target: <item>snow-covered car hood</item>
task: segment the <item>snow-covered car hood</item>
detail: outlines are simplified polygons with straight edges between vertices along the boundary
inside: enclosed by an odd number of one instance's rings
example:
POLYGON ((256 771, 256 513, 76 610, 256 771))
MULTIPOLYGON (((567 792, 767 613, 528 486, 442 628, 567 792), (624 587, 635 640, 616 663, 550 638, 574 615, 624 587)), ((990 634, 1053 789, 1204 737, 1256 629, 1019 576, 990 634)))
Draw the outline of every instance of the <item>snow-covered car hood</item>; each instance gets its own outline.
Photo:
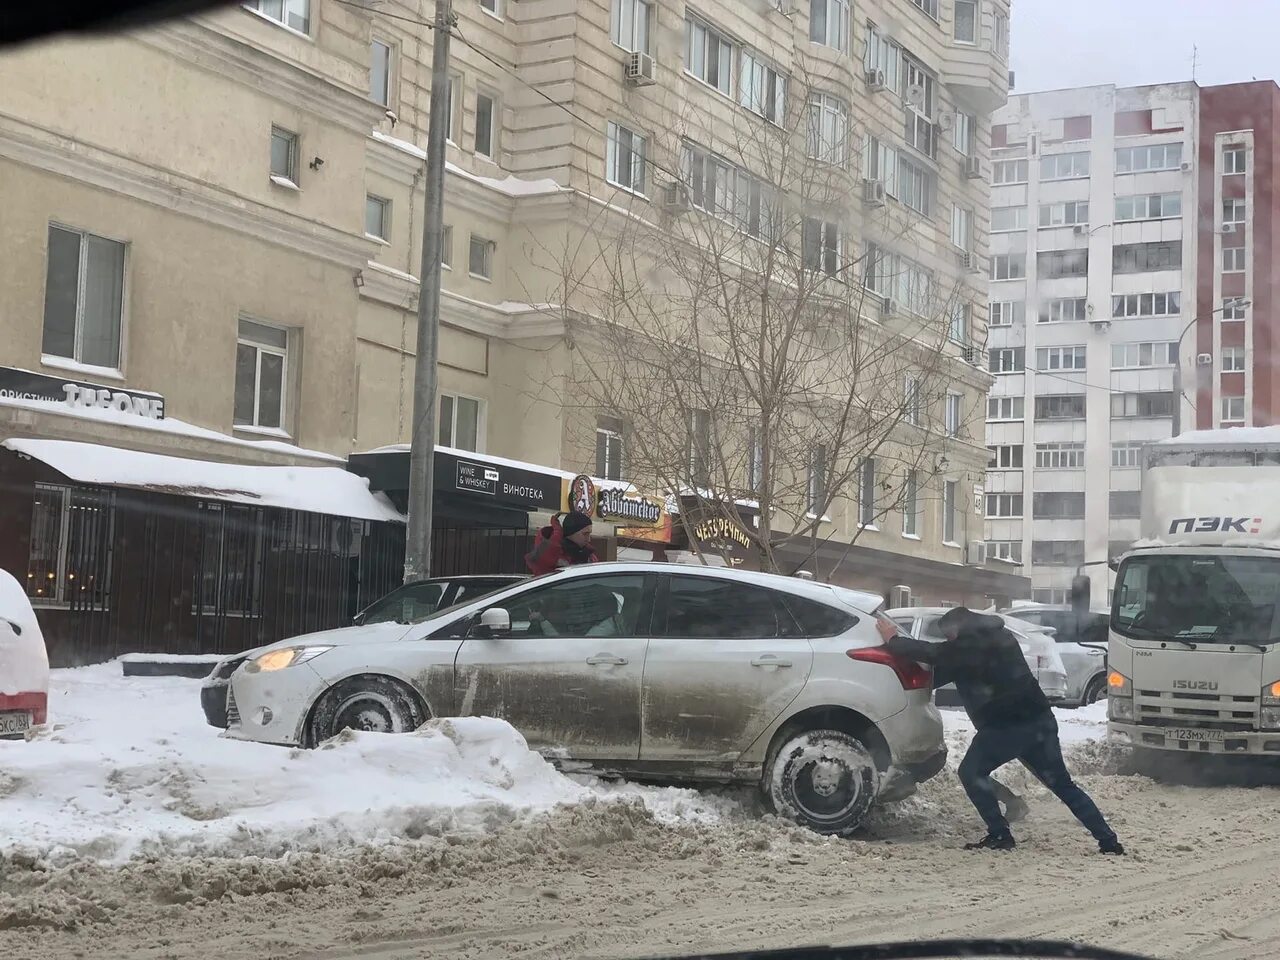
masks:
MULTIPOLYGON (((393 622, 386 622, 370 625, 345 627, 290 637, 273 643, 246 650, 224 658, 220 665, 230 660, 254 658, 272 650, 300 646, 320 645, 341 646, 378 642, 392 642, 400 639, 410 630, 412 625, 393 622)), ((206 682, 213 680, 217 672, 216 667, 206 682)))

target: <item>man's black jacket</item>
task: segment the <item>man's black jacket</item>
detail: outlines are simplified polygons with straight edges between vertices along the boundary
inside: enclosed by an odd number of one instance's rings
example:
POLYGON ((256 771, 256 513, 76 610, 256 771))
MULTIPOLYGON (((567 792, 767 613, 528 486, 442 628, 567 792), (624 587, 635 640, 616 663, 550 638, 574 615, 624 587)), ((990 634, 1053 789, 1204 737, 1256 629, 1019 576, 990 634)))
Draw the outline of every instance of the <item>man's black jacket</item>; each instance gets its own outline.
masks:
POLYGON ((886 643, 893 653, 931 666, 934 671, 934 687, 954 682, 959 697, 977 728, 1024 724, 1050 714, 1050 705, 1025 660, 1019 643, 996 616, 971 614, 954 640, 933 643, 899 635, 886 643))

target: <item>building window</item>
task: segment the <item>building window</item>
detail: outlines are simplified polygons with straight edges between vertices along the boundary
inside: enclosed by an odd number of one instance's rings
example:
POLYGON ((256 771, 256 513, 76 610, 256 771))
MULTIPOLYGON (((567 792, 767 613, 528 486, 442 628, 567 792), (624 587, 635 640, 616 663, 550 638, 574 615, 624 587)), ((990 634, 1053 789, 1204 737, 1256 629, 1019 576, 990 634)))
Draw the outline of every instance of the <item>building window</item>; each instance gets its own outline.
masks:
POLYGON ((371 43, 370 66, 370 99, 383 106, 389 106, 390 98, 392 67, 392 48, 387 42, 374 38, 371 43))
POLYGON ((596 457, 595 474, 598 478, 610 480, 621 480, 623 472, 622 464, 624 445, 623 422, 620 418, 602 416, 597 419, 596 436, 596 457))
POLYGON ((902 50, 898 44, 884 36, 873 22, 867 22, 866 46, 864 60, 864 66, 867 71, 883 71, 885 78, 885 86, 893 92, 901 94, 901 70, 902 50))
POLYGON ((988 397, 987 421, 991 422, 1004 421, 1014 421, 1024 419, 1024 397, 1019 397, 1005 396, 1001 397, 988 397))
POLYGON ((1176 342, 1160 342, 1122 343, 1112 345, 1112 369, 1132 369, 1175 365, 1177 361, 1176 342))
POLYGON ((1009 54, 1009 16, 1003 11, 997 10, 994 19, 994 50, 998 58, 1002 61, 1007 61, 1009 54))
POLYGON ((240 319, 236 355, 233 423, 237 426, 282 430, 285 424, 289 348, 289 334, 287 330, 244 319, 240 319))
POLYGON ((1167 193, 1165 194, 1148 194, 1116 197, 1114 219, 1118 222, 1177 218, 1181 216, 1182 198, 1180 193, 1167 193))
POLYGON ((838 224, 807 217, 803 219, 802 234, 802 261, 805 269, 831 277, 838 277, 841 267, 841 239, 838 224))
POLYGON ((989 304, 989 327, 1008 327, 1025 322, 1025 301, 994 301, 989 304))
POLYGON ((1068 595, 1069 591, 1066 589, 1049 589, 1034 589, 1032 592, 1033 602, 1038 603, 1052 605, 1065 605, 1068 601, 1068 595))
POLYGON ((1246 221, 1246 201, 1242 198, 1228 198, 1223 201, 1223 215, 1222 220, 1225 232, 1229 233, 1243 228, 1246 221))
POLYGON ((647 143, 646 138, 617 123, 610 121, 607 126, 606 179, 610 184, 639 195, 644 195, 646 190, 646 159, 647 143))
POLYGON ((1035 463, 1037 468, 1058 469, 1085 469, 1085 447, 1083 442, 1050 442, 1035 444, 1035 463))
POLYGON ((1052 250, 1039 253, 1037 257, 1038 270, 1042 278, 1053 279, 1072 277, 1088 277, 1088 249, 1079 250, 1052 250))
POLYGON ((628 51, 650 54, 654 4, 649 0, 614 0, 612 8, 611 38, 614 44, 628 51))
POLYGON ((986 496, 986 517, 991 518, 1019 518, 1023 516, 1023 494, 989 493, 986 496))
POLYGON ((1018 347, 1014 348, 994 348, 989 350, 989 373, 998 374, 1021 373, 1025 367, 1025 348, 1018 347))
POLYGON ((755 51, 744 48, 742 52, 739 82, 739 97, 741 105, 775 124, 781 124, 784 117, 787 77, 755 51))
POLYGON ((934 20, 939 20, 939 12, 938 10, 939 4, 938 0, 911 0, 912 3, 934 20))
POLYGON ((463 88, 463 81, 460 74, 452 74, 447 78, 446 97, 446 114, 445 123, 447 140, 452 143, 456 143, 459 139, 457 134, 456 125, 461 114, 458 104, 463 88))
POLYGON ((1003 280, 1024 279, 1026 275, 1026 258, 1024 253, 1013 253, 1009 254, 996 254, 991 257, 991 280, 1003 280))
POLYGON ((1116 161, 1115 172, 1119 174, 1178 169, 1182 161, 1182 143, 1171 143, 1151 146, 1141 146, 1118 148, 1116 152, 1116 161))
POLYGON ((710 486, 711 458, 711 415, 709 411, 702 409, 689 410, 687 455, 689 470, 689 477, 695 486, 705 488, 710 486))
POLYGON ((1241 396, 1222 396, 1221 401, 1221 420, 1222 424, 1233 423, 1243 424, 1245 420, 1245 398, 1241 396))
POLYGON ((858 502, 859 508, 859 524, 864 527, 874 527, 876 519, 876 474, 874 458, 867 457, 863 459, 859 474, 858 502))
POLYGON ((1044 566, 1078 566, 1084 562, 1084 542, 1079 540, 1065 541, 1036 541, 1032 540, 1032 564, 1044 566))
POLYGON ((1227 273, 1242 272, 1246 271, 1246 252, 1244 247, 1223 247, 1222 252, 1222 272, 1227 273))
POLYGON ((1006 206, 993 208, 991 212, 991 229, 992 233, 1026 230, 1028 222, 1026 206, 1006 206))
POLYGON ((970 304, 954 300, 948 306, 949 321, 948 328, 948 337, 952 342, 963 345, 969 345, 969 328, 970 304))
POLYGON ((273 126, 271 130, 270 153, 270 179, 277 185, 296 188, 298 181, 298 163, 299 147, 298 134, 273 126))
POLYGON ((1079 225, 1087 225, 1089 221, 1089 205, 1087 201, 1071 201, 1059 203, 1042 204, 1039 209, 1039 226, 1044 227, 1079 225))
POLYGON ((946 437, 955 438, 960 436, 962 421, 962 412, 963 398, 960 393, 948 392, 945 397, 944 418, 944 426, 946 437))
POLYGON ((1180 313, 1180 291, 1118 295, 1112 297, 1112 318, 1123 318, 1153 316, 1174 316, 1180 313))
POLYGON ((477 92, 476 101, 476 125, 474 143, 474 153, 492 159, 495 155, 497 110, 495 98, 488 94, 477 92))
POLYGON ((682 145, 682 175, 689 188, 691 205, 717 217, 726 217, 732 206, 734 168, 730 163, 693 144, 687 142, 682 145))
POLYGON ((1024 184, 1028 182, 1029 163, 1027 159, 995 160, 992 165, 992 185, 1024 184))
POLYGON ((921 403, 920 390, 921 384, 918 377, 909 375, 905 377, 904 390, 904 417, 907 423, 916 426, 920 425, 921 419, 921 403))
POLYGON ((501 17, 502 13, 501 0, 480 0, 480 5, 483 10, 496 17, 501 17))
POLYGON ((1109 518, 1114 519, 1132 519, 1141 517, 1141 496, 1140 491, 1112 491, 1109 496, 1109 518))
POLYGON ((1023 469, 1024 448, 1021 444, 1013 445, 988 446, 989 458, 988 469, 1023 469))
POLYGON ((1246 372, 1245 350, 1244 346, 1228 346, 1221 349, 1221 372, 1246 372))
POLYGON ((1038 323, 1051 323, 1085 321, 1088 317, 1088 306, 1086 298, 1058 298, 1046 301, 1038 317, 1038 323))
POLYGON ((911 56, 903 54, 906 87, 904 91, 905 107, 905 128, 904 137, 906 144, 931 159, 936 159, 937 153, 939 129, 935 123, 937 81, 933 74, 911 56))
POLYGON ((727 95, 731 94, 731 78, 734 50, 732 42, 704 22, 689 15, 686 19, 686 71, 697 79, 727 95))
POLYGON ((978 14, 977 0, 955 0, 953 7, 953 36, 957 43, 973 44, 977 42, 978 14))
POLYGON ((366 198, 365 219, 365 232, 367 236, 386 242, 389 238, 391 201, 387 199, 368 194, 366 198))
POLYGON ((1040 177, 1041 181, 1085 178, 1089 177, 1089 152, 1075 152, 1071 153, 1049 155, 1041 157, 1040 164, 1040 177))
POLYGON ((263 602, 262 571, 264 563, 263 518, 260 508, 219 503, 199 502, 198 564, 194 572, 193 595, 193 613, 212 616, 260 617, 263 602))
POLYGON ((844 165, 847 159, 848 129, 848 109, 846 104, 837 97, 821 92, 812 92, 809 97, 808 154, 811 158, 839 166, 844 165))
POLYGON ((918 483, 918 472, 911 468, 906 474, 904 482, 903 505, 903 524, 902 535, 908 537, 919 537, 919 528, 920 506, 918 483))
POLYGON ((1139 442, 1120 442, 1112 444, 1112 468, 1136 468, 1141 467, 1141 459, 1143 444, 1139 442))
POLYGON ((441 241, 441 265, 447 269, 452 269, 453 235, 453 229, 452 225, 444 225, 442 228, 441 241))
POLYGON ((1037 371, 1082 371, 1086 369, 1086 347, 1081 345, 1038 348, 1036 352, 1037 360, 1037 371))
POLYGON ((1082 395, 1055 395, 1039 396, 1035 398, 1035 419, 1042 420, 1084 419, 1086 415, 1086 396, 1082 395))
POLYGON ((813 448, 808 468, 807 491, 807 509, 810 516, 821 516, 825 511, 827 500, 827 450, 825 445, 819 444, 813 448))
POLYGON ((962 250, 969 251, 971 247, 973 212, 969 209, 955 205, 953 209, 952 232, 951 238, 953 245, 962 250))
POLYGON ((810 41, 831 47, 841 52, 847 52, 850 29, 850 9, 849 0, 810 0, 810 41))
POLYGON ((1236 297, 1228 297, 1223 300, 1223 304, 1221 310, 1222 320, 1227 321, 1241 321, 1246 319, 1246 312, 1248 308, 1248 302, 1246 298, 1236 297))
POLYGON ((1033 518, 1038 519, 1082 519, 1085 515, 1085 494, 1081 492, 1045 492, 1033 494, 1033 518))
POLYGON ((1180 270, 1182 266, 1182 241, 1159 241, 1153 242, 1117 245, 1113 247, 1113 274, 1130 274, 1143 272, 1169 270, 1180 270))
POLYGON ((1243 144, 1231 144, 1224 147, 1223 156, 1223 171, 1225 175, 1238 174, 1243 174, 1247 172, 1246 148, 1243 144))
POLYGON ((1023 545, 1020 541, 988 541, 988 558, 1021 565, 1023 556, 1023 545))
POLYGON ((957 111, 954 116, 953 135, 953 146, 961 156, 966 158, 974 156, 975 150, 975 132, 977 128, 977 121, 975 115, 957 111))
POLYGON ((482 402, 477 399, 463 396, 441 393, 439 397, 439 442, 442 446, 474 452, 480 452, 482 402))
POLYGON ((111 578, 111 549, 114 539, 114 503, 112 491, 97 488, 35 483, 32 505, 26 591, 34 605, 69 605, 75 608, 104 608, 109 600, 111 578))
POLYGON ((244 5, 268 18, 305 35, 309 30, 310 0, 245 0, 244 5))
POLYGON ((910 160, 904 155, 899 155, 898 199, 908 207, 926 217, 931 216, 933 198, 936 188, 936 174, 921 165, 910 160))
POLYGON ((493 272, 493 262, 496 245, 494 241, 473 234, 470 236, 468 269, 471 276, 491 281, 493 272))
POLYGON ((50 223, 48 231, 48 247, 42 347, 43 354, 73 360, 80 363, 115 370, 120 368, 126 244, 50 223))
POLYGON ((943 485, 942 514, 942 538, 944 543, 953 545, 957 543, 957 517, 958 481, 952 480, 944 480, 943 485))
POLYGON ((1150 393, 1134 393, 1112 394, 1111 399, 1111 414, 1113 419, 1152 418, 1172 417, 1173 403, 1173 394, 1169 392, 1152 392, 1150 393))

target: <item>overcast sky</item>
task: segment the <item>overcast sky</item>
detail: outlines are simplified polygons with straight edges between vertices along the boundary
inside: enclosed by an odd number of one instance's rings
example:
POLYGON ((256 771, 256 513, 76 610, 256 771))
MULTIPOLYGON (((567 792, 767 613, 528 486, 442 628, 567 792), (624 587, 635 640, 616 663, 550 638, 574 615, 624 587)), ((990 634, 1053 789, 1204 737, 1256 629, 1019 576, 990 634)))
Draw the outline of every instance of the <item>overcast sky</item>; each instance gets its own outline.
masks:
POLYGON ((1198 48, 1197 80, 1203 85, 1280 78, 1280 0, 1012 0, 1011 55, 1018 93, 1109 83, 1125 86, 1190 80, 1193 47, 1198 48))

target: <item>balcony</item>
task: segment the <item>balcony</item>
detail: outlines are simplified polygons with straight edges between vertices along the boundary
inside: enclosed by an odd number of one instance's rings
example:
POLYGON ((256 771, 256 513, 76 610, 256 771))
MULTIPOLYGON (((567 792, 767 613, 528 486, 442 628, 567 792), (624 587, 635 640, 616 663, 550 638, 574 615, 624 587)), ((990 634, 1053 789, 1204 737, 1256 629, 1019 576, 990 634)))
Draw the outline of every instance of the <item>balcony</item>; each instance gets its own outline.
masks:
POLYGON ((941 79, 961 102, 980 115, 990 113, 1007 103, 1009 88, 1009 66, 1006 59, 995 53, 991 18, 985 18, 982 35, 976 44, 963 43, 952 41, 944 50, 941 71, 941 79))

